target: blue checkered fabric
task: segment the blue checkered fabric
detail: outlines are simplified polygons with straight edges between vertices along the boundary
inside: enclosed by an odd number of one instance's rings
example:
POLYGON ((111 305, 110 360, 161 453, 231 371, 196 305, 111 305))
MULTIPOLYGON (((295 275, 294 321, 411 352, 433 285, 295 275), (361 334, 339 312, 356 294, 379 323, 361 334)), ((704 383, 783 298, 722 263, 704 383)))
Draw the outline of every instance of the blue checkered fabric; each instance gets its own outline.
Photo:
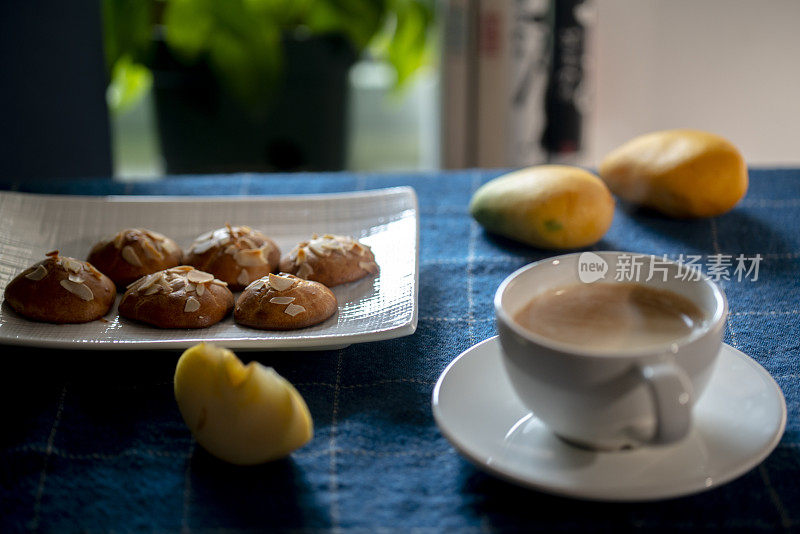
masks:
POLYGON ((435 426, 430 407, 432 388, 443 368, 462 351, 495 333, 491 303, 494 289, 512 270, 551 254, 486 234, 466 213, 471 193, 500 171, 470 171, 430 174, 322 174, 179 177, 146 183, 119 183, 102 179, 6 184, 5 189, 45 193, 97 195, 263 195, 337 192, 410 185, 419 193, 421 230, 420 316, 418 331, 412 336, 328 352, 242 353, 274 367, 296 385, 307 401, 315 422, 315 439, 288 459, 245 469, 221 463, 196 446, 176 407, 171 381, 178 352, 69 352, 1 346, 0 531, 171 531, 194 532, 287 531, 534 531, 722 530, 767 531, 800 528, 800 388, 798 382, 800 347, 800 169, 751 170, 751 189, 734 211, 714 219, 679 221, 619 206, 611 230, 595 248, 671 255, 762 255, 758 280, 723 281, 731 305, 726 341, 756 359, 771 373, 785 393, 789 414, 786 432, 774 453, 760 466, 731 483, 705 493, 657 503, 612 505, 570 500, 522 489, 482 473, 456 453, 435 426))

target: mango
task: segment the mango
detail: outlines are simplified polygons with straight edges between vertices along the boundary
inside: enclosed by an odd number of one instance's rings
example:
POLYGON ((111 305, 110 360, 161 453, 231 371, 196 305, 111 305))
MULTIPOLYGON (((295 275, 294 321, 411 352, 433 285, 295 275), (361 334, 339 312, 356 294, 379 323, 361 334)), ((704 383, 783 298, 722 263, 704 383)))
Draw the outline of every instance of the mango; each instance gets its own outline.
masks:
POLYGON ((589 246, 600 240, 610 227, 614 212, 614 200, 607 187, 598 177, 587 171, 577 167, 558 165, 541 165, 522 169, 501 176, 483 185, 473 195, 469 208, 471 215, 488 231, 537 247, 547 249, 569 249, 589 246))
POLYGON ((748 173, 744 159, 738 149, 729 141, 717 135, 699 130, 677 129, 656 132, 636 137, 609 153, 599 166, 599 174, 614 194, 631 203, 652 208, 668 216, 678 218, 692 218, 716 216, 730 211, 746 193, 748 186, 748 173))
POLYGON ((174 393, 182 416, 198 443, 211 454, 229 463, 240 465, 259 464, 286 456, 309 441, 313 434, 313 422, 305 401, 296 389, 273 369, 252 361, 245 366, 231 350, 202 342, 185 351, 178 361, 174 379, 174 393))

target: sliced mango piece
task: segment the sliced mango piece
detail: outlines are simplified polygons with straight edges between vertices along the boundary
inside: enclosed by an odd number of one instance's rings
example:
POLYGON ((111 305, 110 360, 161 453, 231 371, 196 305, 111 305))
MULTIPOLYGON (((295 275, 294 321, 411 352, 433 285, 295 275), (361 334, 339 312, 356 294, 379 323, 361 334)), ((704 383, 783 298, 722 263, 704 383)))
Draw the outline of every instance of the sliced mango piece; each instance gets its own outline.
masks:
POLYGON ((225 461, 239 465, 259 464, 286 456, 309 441, 313 435, 313 422, 306 403, 294 386, 272 369, 254 361, 244 365, 234 353, 227 349, 210 344, 202 343, 185 351, 178 361, 174 381, 174 392, 182 416, 198 443, 211 454, 225 461))

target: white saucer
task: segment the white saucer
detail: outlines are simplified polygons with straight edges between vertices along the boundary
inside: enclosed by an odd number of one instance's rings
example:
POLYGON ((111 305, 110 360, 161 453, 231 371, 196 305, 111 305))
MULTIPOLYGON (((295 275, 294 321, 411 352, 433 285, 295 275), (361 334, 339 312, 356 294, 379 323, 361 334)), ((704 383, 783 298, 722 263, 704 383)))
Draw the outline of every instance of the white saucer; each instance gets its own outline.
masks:
POLYGON ((727 345, 722 348, 714 375, 695 408, 693 428, 689 436, 678 444, 617 452, 595 452, 568 445, 553 434, 520 403, 502 367, 499 338, 494 337, 473 346, 450 363, 439 378, 433 392, 433 413, 440 430, 459 452, 483 470, 520 485, 559 495, 606 501, 643 501, 681 496, 710 489, 732 480, 759 464, 774 449, 783 433, 786 421, 786 409, 783 394, 766 370, 745 354, 727 345))

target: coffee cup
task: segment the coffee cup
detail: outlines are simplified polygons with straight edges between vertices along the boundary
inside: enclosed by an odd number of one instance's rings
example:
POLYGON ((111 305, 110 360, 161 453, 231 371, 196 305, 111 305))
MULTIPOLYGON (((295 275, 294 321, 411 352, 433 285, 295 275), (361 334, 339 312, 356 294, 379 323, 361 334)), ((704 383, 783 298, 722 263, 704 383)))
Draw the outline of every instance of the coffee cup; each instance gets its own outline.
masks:
POLYGON ((506 278, 495 293, 494 304, 505 369, 519 400, 557 435, 570 443, 598 450, 614 450, 681 441, 690 431, 692 410, 711 377, 721 345, 727 314, 727 301, 723 292, 710 278, 698 271, 660 257, 622 252, 585 252, 553 257, 521 268, 506 278), (523 314, 536 312, 534 323, 525 323, 523 314), (687 325, 683 331, 673 314, 687 325))

